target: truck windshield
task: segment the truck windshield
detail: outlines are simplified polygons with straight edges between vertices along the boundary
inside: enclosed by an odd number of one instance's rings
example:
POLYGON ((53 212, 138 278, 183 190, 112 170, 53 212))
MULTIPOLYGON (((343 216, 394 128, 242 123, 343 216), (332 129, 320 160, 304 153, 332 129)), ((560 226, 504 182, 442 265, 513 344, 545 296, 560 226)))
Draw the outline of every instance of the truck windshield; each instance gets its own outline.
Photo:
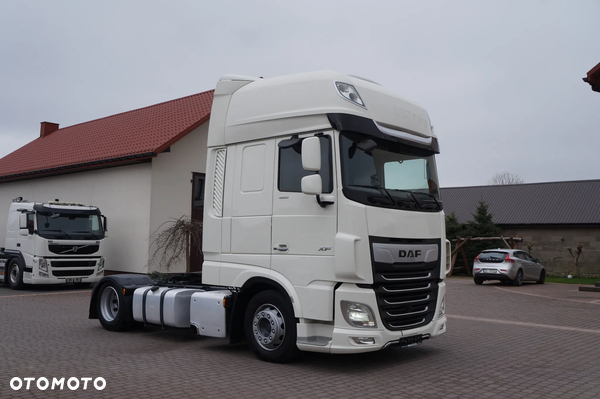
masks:
POLYGON ((38 235, 45 238, 62 239, 74 239, 87 240, 104 238, 104 232, 99 214, 73 214, 61 212, 53 212, 49 213, 43 212, 37 212, 37 223, 38 235))
POLYGON ((340 137, 340 144, 343 186, 343 193, 348 198, 367 205, 416 211, 433 212, 438 212, 443 208, 439 195, 439 188, 434 155, 432 152, 393 141, 354 132, 341 132, 340 137))

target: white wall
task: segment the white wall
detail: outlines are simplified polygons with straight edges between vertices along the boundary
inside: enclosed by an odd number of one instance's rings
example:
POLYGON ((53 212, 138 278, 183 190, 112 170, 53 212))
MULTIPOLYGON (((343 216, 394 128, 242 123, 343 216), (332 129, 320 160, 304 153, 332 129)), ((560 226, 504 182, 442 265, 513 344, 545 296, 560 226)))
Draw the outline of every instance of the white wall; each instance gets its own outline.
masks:
POLYGON ((12 199, 20 196, 32 202, 43 202, 57 199, 68 202, 77 202, 98 206, 103 214, 107 217, 109 234, 106 243, 106 269, 115 271, 143 273, 147 272, 148 254, 148 234, 150 223, 151 178, 152 163, 134 165, 97 170, 0 184, 0 245, 4 246, 6 225, 9 207, 12 199))
MULTIPOLYGON (((152 162, 151 206, 150 213, 150 225, 147 235, 157 234, 169 226, 168 221, 173 221, 183 216, 191 217, 192 197, 192 172, 205 173, 208 127, 208 123, 205 123, 171 146, 170 152, 165 152, 158 155, 152 162)), ((183 261, 170 270, 170 272, 186 272, 186 266, 183 261)), ((152 266, 152 270, 161 270, 157 266, 152 266)), ((150 255, 154 253, 154 249, 151 244, 150 255)))

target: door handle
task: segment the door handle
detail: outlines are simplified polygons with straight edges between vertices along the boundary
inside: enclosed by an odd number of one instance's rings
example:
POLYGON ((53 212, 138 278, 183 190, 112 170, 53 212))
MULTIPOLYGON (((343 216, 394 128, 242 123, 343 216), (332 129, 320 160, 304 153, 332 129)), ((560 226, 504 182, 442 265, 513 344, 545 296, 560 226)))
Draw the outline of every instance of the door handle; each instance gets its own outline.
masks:
POLYGON ((280 244, 275 244, 275 246, 273 249, 273 250, 283 252, 287 252, 288 250, 288 245, 283 243, 278 243, 280 244))

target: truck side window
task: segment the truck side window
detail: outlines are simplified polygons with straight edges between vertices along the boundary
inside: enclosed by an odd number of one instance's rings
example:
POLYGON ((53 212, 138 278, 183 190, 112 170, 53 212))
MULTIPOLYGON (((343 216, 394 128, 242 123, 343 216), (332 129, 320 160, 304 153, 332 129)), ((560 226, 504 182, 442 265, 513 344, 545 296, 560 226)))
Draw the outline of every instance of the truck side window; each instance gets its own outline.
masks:
MULTIPOLYGON (((301 146, 298 146, 286 148, 279 148, 279 161, 278 184, 278 188, 280 192, 301 192, 301 178, 313 173, 303 169, 301 155, 301 146)), ((321 169, 319 173, 321 176, 323 184, 322 189, 322 193, 331 193, 333 190, 331 159, 331 137, 326 135, 319 137, 321 145, 321 169)))
POLYGON ((34 224, 35 214, 33 213, 28 213, 27 216, 27 227, 30 235, 34 233, 34 229, 35 223, 34 224))

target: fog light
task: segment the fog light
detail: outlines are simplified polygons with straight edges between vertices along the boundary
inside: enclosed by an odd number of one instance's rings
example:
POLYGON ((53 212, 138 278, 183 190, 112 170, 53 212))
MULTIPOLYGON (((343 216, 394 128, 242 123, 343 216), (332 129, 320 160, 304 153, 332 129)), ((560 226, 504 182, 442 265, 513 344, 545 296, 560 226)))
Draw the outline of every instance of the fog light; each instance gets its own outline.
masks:
POLYGON ((440 304, 440 310, 438 314, 438 318, 441 318, 445 313, 445 296, 444 296, 440 304))
POLYGON ((47 273, 43 272, 40 271, 39 273, 40 277, 49 277, 47 273))
POLYGON ((373 313, 369 306, 364 304, 345 301, 341 301, 342 312, 344 317, 348 324, 355 327, 368 328, 373 328, 377 327, 373 313))
POLYGON ((98 272, 97 271, 96 276, 103 276, 104 274, 104 270, 102 270, 98 272))
MULTIPOLYGON (((41 270, 48 271, 48 264, 46 260, 47 259, 40 258, 39 261, 39 269, 41 270)), ((47 278, 47 273, 46 276, 47 278)), ((40 274, 41 276, 41 273, 40 274)))
POLYGON ((357 344, 364 345, 374 345, 375 343, 375 338, 371 337, 351 337, 353 341, 357 344))

